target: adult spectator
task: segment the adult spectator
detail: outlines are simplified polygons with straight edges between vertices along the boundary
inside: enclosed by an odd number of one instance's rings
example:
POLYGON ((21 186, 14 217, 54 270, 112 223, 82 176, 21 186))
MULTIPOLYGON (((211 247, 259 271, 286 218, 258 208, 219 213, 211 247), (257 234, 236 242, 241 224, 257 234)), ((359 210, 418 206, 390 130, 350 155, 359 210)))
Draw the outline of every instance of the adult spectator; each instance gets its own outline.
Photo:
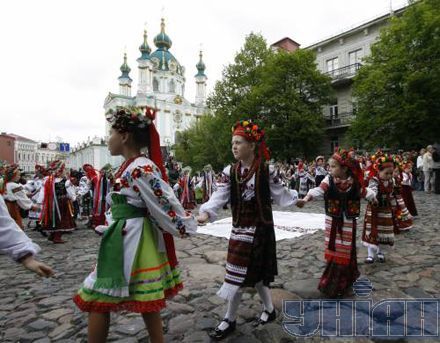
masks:
POLYGON ((434 188, 434 181, 433 164, 434 162, 432 157, 433 149, 432 145, 428 145, 427 150, 423 156, 423 163, 424 185, 424 189, 427 194, 431 193, 434 188))
POLYGON ((417 158, 416 169, 417 167, 417 190, 422 191, 424 190, 424 184, 423 165, 423 156, 426 152, 427 151, 423 148, 422 148, 419 153, 419 155, 417 158))
POLYGON ((433 161, 434 184, 434 191, 436 194, 440 194, 440 145, 438 144, 434 144, 433 147, 433 151, 432 155, 433 161))

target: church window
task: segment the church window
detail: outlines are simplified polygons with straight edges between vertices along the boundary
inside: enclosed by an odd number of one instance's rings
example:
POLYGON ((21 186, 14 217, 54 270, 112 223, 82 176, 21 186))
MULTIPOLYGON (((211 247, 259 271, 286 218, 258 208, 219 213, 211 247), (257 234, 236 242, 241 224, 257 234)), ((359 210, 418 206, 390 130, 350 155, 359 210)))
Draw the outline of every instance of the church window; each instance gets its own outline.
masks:
POLYGON ((176 87, 175 81, 172 79, 169 83, 169 92, 171 93, 175 93, 176 87))
POLYGON ((157 91, 155 92, 159 91, 159 83, 157 79, 155 77, 153 80, 153 91, 157 91))

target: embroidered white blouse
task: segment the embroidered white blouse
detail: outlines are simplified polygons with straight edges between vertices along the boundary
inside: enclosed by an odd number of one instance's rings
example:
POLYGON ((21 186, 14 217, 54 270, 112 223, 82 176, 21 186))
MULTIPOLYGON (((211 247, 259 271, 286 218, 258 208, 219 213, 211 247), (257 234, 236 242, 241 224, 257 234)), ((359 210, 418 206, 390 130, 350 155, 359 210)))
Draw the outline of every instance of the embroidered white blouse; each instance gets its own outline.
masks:
MULTIPOLYGON (((218 210, 222 208, 230 199, 230 175, 231 165, 228 165, 223 169, 221 181, 217 185, 217 190, 212 195, 208 202, 204 203, 201 207, 199 213, 204 212, 208 214, 210 221, 214 221, 216 219, 218 210)), ((275 203, 281 206, 285 207, 294 205, 298 199, 298 195, 297 191, 286 188, 281 181, 276 175, 274 167, 270 164, 269 169, 269 183, 271 196, 275 203)), ((255 195, 255 173, 246 184, 241 197, 245 200, 251 200, 255 195)), ((243 172, 245 168, 241 166, 241 172, 243 172)))
POLYGON ((10 201, 16 201, 19 207, 25 210, 29 210, 32 206, 33 204, 31 200, 26 194, 25 190, 23 186, 14 182, 8 182, 6 186, 6 194, 4 195, 4 199, 10 201))

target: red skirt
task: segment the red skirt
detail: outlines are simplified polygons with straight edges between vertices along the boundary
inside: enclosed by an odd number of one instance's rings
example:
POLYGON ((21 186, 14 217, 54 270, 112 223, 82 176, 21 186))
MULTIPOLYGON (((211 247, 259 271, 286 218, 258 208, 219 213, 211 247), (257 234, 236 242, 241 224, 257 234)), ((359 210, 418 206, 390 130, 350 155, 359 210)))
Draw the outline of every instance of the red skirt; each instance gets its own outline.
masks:
POLYGON ((67 197, 61 197, 58 201, 59 209, 61 218, 60 219, 57 213, 55 216, 55 223, 51 217, 48 224, 42 223, 42 229, 47 231, 54 232, 64 232, 73 231, 76 226, 73 217, 73 207, 70 201, 67 197))
POLYGON ((408 210, 412 216, 416 216, 418 215, 416 207, 412 193, 412 187, 407 185, 402 185, 401 194, 405 204, 408 210))

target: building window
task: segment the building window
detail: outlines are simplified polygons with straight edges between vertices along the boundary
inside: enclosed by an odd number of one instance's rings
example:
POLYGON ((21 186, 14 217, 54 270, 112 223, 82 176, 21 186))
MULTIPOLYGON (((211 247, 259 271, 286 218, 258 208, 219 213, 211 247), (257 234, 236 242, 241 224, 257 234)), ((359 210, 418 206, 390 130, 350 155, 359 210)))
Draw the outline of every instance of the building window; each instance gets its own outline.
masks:
POLYGON ((333 119, 338 118, 338 107, 337 98, 336 100, 331 106, 330 104, 329 111, 330 119, 333 119))
POLYGON ((169 83, 169 92, 171 93, 175 93, 176 85, 175 86, 175 81, 172 79, 169 83))
POLYGON ((335 72, 339 67, 338 57, 332 59, 330 59, 326 61, 327 68, 327 72, 332 73, 334 75, 335 72))
POLYGON ((153 80, 153 91, 157 91, 155 92, 159 91, 159 83, 157 79, 155 77, 153 80))
POLYGON ((338 138, 336 135, 335 137, 331 137, 330 144, 330 153, 332 154, 334 152, 335 148, 339 147, 339 143, 338 138))
POLYGON ((354 51, 349 52, 349 65, 354 65, 352 64, 360 63, 362 58, 362 48, 354 51))

